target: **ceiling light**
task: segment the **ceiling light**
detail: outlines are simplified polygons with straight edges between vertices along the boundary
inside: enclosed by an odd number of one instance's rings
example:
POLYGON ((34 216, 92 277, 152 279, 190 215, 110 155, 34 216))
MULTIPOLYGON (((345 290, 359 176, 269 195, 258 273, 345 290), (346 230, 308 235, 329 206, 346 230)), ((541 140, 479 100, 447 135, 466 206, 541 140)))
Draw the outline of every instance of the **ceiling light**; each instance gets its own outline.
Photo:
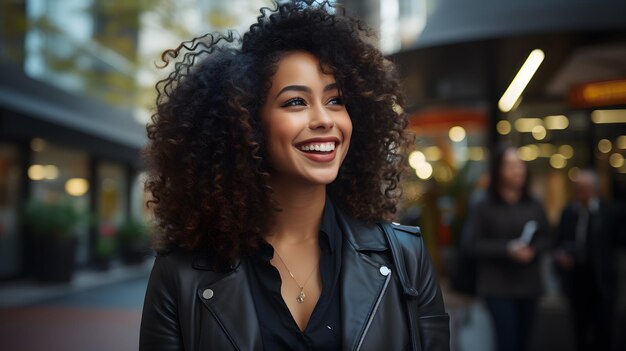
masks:
POLYGON ((522 93, 532 78, 546 56, 543 51, 539 49, 534 49, 529 55, 517 74, 512 81, 507 89, 502 96, 498 103, 499 109, 503 112, 510 112, 520 97, 522 93))

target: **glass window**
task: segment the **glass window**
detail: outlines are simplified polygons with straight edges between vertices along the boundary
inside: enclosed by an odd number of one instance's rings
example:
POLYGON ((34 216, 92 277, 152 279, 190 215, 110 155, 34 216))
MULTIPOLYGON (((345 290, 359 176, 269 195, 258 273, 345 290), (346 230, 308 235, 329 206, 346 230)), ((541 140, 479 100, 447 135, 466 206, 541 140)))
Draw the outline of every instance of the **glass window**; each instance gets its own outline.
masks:
MULTIPOLYGON (((31 197, 38 200, 47 201, 57 201, 64 198, 70 198, 78 210, 88 212, 91 193, 90 188, 89 159, 86 152, 62 147, 52 144, 41 139, 34 139, 30 144, 33 151, 32 160, 27 172, 32 183, 31 188, 31 197)), ((88 223, 84 223, 77 229, 78 239, 77 264, 81 265, 87 262, 89 250, 88 223)))
POLYGON ((20 165, 19 152, 18 148, 12 145, 0 143, 0 277, 6 277, 14 275, 18 273, 20 269, 20 250, 19 239, 17 233, 17 220, 19 201, 20 177, 21 172, 20 165))
POLYGON ((127 180, 125 168, 121 165, 107 162, 103 162, 98 165, 98 205, 99 235, 106 235, 110 229, 122 221, 127 213, 127 180))

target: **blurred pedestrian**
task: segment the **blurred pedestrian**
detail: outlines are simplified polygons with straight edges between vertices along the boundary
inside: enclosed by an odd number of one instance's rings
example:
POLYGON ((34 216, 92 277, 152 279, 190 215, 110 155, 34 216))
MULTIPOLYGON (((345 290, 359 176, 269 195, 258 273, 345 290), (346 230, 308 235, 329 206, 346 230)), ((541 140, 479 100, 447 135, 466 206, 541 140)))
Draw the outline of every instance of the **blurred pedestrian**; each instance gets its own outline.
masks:
POLYGON ((148 128, 149 145, 146 151, 150 175, 147 186, 154 196, 155 215, 162 230, 160 253, 156 259, 147 290, 141 326, 140 350, 392 350, 449 350, 449 323, 435 272, 417 228, 386 222, 384 218, 395 212, 399 194, 396 189, 403 166, 400 152, 408 142, 401 89, 392 64, 362 36, 367 34, 361 21, 336 14, 330 2, 282 1, 273 8, 263 8, 257 20, 240 40, 232 35, 213 34, 187 42, 163 55, 164 59, 183 56, 167 79, 160 83, 156 114, 148 128))
POLYGON ((615 248, 616 244, 623 243, 624 239, 619 233, 616 216, 613 207, 598 198, 598 178, 594 170, 586 169, 578 172, 574 181, 574 200, 563 210, 558 230, 557 242, 554 257, 558 271, 561 275, 562 289, 569 299, 574 322, 574 326, 578 350, 611 350, 613 312, 616 294, 616 281, 615 248))
POLYGON ((468 237, 477 262, 476 283, 477 296, 484 298, 485 302, 493 321, 498 351, 525 351, 527 347, 534 318, 537 300, 543 291, 540 269, 539 254, 549 246, 549 225, 542 205, 529 194, 529 179, 526 165, 518 156, 515 147, 500 145, 493 151, 490 178, 490 182, 486 196, 477 204, 468 221, 468 237))

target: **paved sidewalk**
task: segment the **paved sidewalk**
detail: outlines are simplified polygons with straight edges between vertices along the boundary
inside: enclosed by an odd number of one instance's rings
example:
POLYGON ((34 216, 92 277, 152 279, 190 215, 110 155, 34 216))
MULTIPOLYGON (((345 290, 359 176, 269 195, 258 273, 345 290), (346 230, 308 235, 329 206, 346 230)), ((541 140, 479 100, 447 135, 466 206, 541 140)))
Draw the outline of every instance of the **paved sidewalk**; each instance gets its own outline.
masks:
POLYGON ((92 289, 122 282, 148 276, 154 260, 150 258, 141 264, 133 266, 126 266, 116 262, 113 264, 112 268, 106 271, 88 270, 77 271, 70 283, 43 283, 30 279, 25 279, 4 283, 0 283, 0 308, 27 306, 70 295, 92 289))
POLYGON ((149 260, 143 264, 136 266, 117 265, 108 271, 83 271, 77 272, 72 282, 64 284, 44 284, 28 280, 17 281, 0 287, 0 337, 2 350, 36 351, 40 350, 85 351, 129 351, 138 349, 142 305, 149 274, 153 260, 149 260))

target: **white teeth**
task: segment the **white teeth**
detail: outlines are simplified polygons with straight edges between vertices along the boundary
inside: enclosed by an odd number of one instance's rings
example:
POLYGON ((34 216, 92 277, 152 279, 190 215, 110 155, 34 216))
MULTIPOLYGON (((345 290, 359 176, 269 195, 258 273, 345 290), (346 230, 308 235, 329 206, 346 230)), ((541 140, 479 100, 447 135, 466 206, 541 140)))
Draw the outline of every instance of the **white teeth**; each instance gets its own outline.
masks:
POLYGON ((335 150, 335 143, 333 142, 328 142, 326 143, 321 143, 313 144, 313 143, 306 145, 300 146, 301 151, 310 151, 329 152, 335 150))

